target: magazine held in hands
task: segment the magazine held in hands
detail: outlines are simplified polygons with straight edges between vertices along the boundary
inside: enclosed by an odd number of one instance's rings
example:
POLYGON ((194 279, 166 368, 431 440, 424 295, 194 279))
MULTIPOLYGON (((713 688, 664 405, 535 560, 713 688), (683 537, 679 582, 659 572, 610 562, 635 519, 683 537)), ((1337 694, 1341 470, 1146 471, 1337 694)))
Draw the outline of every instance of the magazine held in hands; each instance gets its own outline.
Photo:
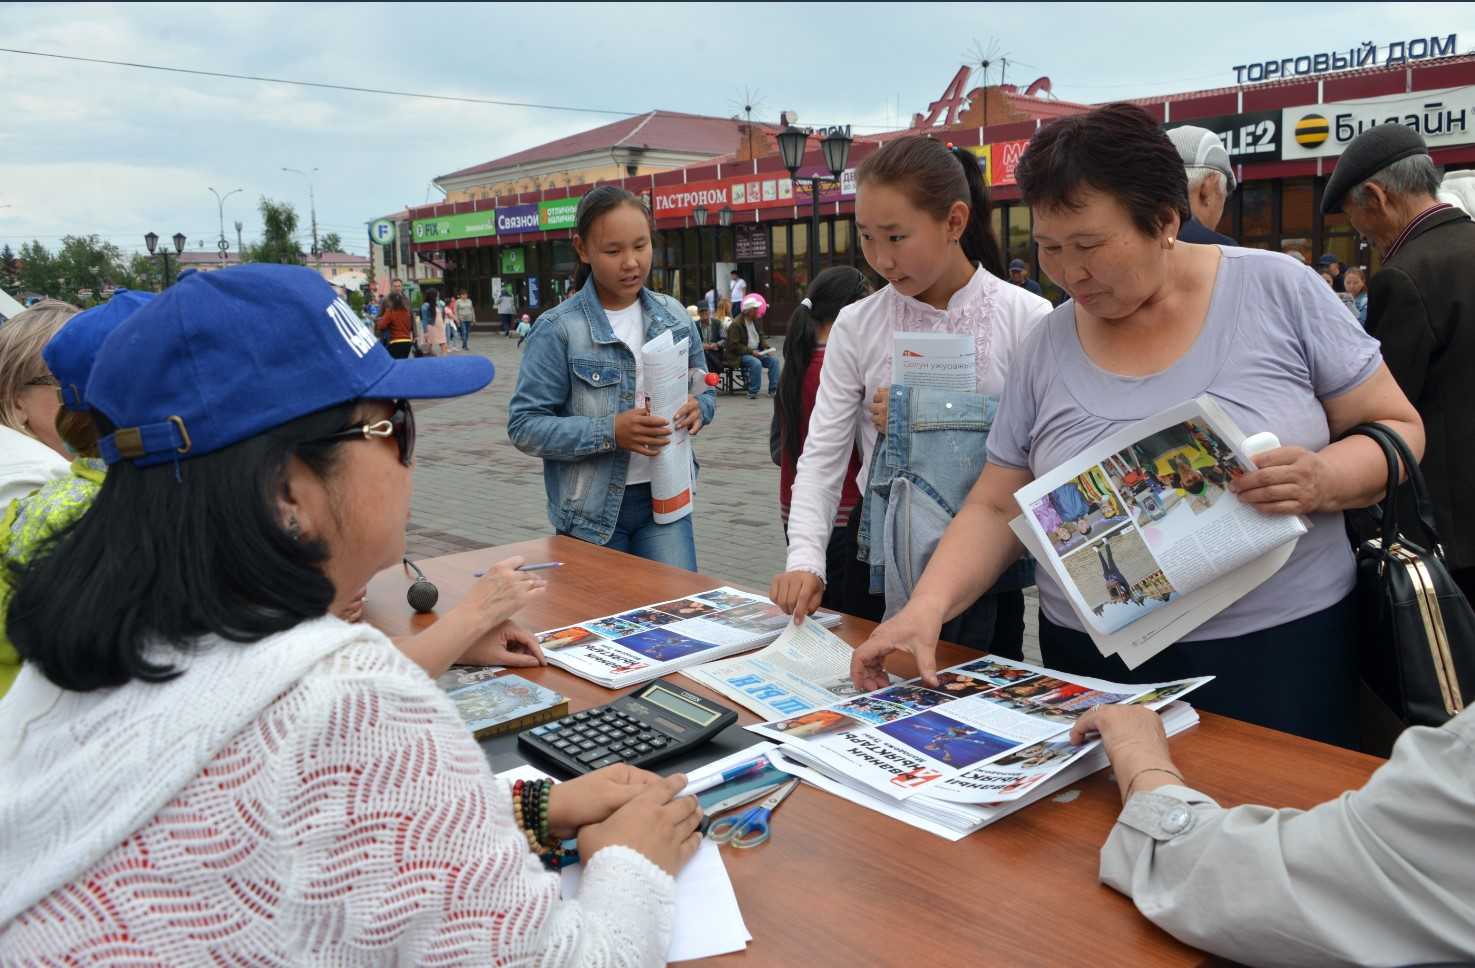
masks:
POLYGON ((1284 564, 1308 526, 1303 517, 1265 514, 1237 499, 1228 484, 1256 468, 1244 446, 1246 437, 1211 397, 1201 396, 1117 432, 1069 463, 1043 475, 1014 493, 1023 514, 1010 524, 1041 567, 1049 570, 1103 655, 1119 655, 1130 669, 1138 666, 1264 582, 1284 564))
MULTIPOLYGON (((665 602, 660 602, 537 634, 549 663, 609 689, 642 683, 695 664, 713 661, 769 643, 790 623, 790 618, 768 599, 727 586, 665 602)), ((807 620, 830 626, 840 622, 840 614, 821 610, 807 620)))

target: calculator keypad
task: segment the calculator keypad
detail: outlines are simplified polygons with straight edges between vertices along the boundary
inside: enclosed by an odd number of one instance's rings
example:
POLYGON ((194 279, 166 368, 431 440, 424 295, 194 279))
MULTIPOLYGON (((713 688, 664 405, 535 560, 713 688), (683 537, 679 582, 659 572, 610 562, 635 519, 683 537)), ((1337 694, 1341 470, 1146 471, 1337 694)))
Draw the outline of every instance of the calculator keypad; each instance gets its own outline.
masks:
POLYGON ((657 757, 672 741, 669 737, 648 728, 637 719, 615 709, 606 708, 579 712, 558 721, 536 727, 530 731, 533 743, 579 764, 581 769, 587 771, 622 762, 638 762, 657 757))

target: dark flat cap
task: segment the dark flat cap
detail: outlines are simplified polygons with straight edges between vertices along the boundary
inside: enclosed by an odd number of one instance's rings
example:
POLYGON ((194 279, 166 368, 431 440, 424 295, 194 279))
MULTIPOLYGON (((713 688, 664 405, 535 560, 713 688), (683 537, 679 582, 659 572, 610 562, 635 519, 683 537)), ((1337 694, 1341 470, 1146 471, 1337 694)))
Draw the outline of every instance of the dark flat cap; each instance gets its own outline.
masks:
POLYGON ((1338 160, 1325 188, 1321 209, 1324 214, 1341 212, 1343 199, 1350 190, 1393 163, 1414 155, 1429 153, 1422 136, 1410 128, 1400 124, 1382 124, 1363 132, 1353 139, 1338 160))

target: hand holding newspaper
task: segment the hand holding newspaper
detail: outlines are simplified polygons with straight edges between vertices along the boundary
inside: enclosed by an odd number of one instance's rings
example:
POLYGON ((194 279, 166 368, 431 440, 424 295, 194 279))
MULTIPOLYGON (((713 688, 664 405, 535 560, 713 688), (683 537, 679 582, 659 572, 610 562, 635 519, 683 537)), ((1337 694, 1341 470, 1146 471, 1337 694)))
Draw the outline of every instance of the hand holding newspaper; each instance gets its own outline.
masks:
POLYGON ((692 512, 691 448, 687 431, 674 426, 676 413, 688 398, 688 340, 674 340, 670 329, 643 345, 641 349, 643 382, 650 413, 663 418, 673 425, 671 441, 651 459, 651 489, 654 521, 658 524, 673 523, 692 512))
POLYGON ((1308 525, 1300 517, 1267 515, 1239 501, 1229 489, 1230 482, 1255 469, 1242 432, 1210 397, 1202 396, 1130 426, 1014 493, 1023 514, 1010 525, 1044 569, 1048 569, 1103 655, 1119 654, 1130 669, 1136 667, 1251 591, 1281 568, 1308 525))

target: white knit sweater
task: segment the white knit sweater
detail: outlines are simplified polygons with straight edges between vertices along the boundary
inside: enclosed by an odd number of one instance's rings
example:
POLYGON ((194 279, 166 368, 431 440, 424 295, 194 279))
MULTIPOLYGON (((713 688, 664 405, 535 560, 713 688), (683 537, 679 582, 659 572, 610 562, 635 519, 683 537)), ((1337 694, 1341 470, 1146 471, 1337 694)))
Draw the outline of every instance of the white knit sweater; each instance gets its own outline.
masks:
POLYGON ((0 706, 0 963, 337 965, 424 964, 639 966, 664 964, 671 934, 675 882, 633 849, 610 846, 588 861, 577 900, 559 900, 559 877, 543 870, 514 824, 508 787, 497 780, 448 699, 378 631, 325 617, 250 646, 212 640, 200 644, 176 680, 84 693, 60 691, 28 665, 0 706))

